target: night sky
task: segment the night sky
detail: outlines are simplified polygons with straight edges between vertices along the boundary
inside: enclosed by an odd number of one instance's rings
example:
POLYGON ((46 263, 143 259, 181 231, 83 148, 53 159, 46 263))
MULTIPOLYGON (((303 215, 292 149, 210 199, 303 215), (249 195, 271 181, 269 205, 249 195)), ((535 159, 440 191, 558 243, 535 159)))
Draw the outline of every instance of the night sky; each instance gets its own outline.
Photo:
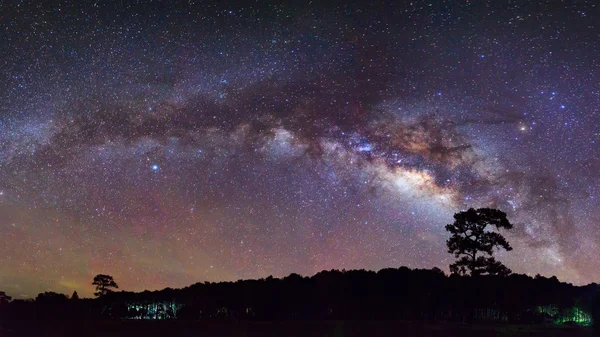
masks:
POLYGON ((496 207, 506 212, 516 227, 506 236, 515 250, 497 255, 513 272, 551 276, 576 284, 600 282, 600 13, 597 1, 400 1, 388 3, 310 2, 286 3, 245 1, 239 6, 196 1, 143 3, 102 1, 40 4, 17 0, 0 2, 0 289, 17 298, 48 291, 92 295, 92 277, 100 272, 114 276, 122 289, 139 291, 186 286, 196 282, 284 276, 293 272, 309 276, 325 269, 379 269, 387 267, 446 268, 453 258, 446 250, 444 225, 451 222, 453 213, 471 207, 496 207))

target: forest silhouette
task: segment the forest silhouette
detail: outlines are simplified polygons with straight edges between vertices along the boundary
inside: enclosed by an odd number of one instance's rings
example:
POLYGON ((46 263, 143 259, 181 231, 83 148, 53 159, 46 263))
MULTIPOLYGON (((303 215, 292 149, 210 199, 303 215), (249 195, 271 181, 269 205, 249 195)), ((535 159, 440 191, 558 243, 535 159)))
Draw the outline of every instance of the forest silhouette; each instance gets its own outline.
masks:
POLYGON ((377 271, 359 270, 324 270, 309 278, 294 274, 281 278, 270 277, 254 280, 241 280, 234 282, 200 282, 184 288, 141 292, 117 291, 118 285, 111 275, 100 274, 95 277, 92 284, 96 286, 96 299, 80 299, 76 292, 70 297, 52 292, 41 293, 33 300, 14 299, 0 291, 0 324, 7 329, 18 329, 28 322, 50 321, 54 322, 79 320, 86 321, 137 319, 251 321, 336 320, 390 320, 469 323, 552 324, 592 325, 599 312, 598 285, 577 286, 559 281, 556 277, 530 276, 511 273, 509 269, 493 257, 494 249, 512 249, 499 230, 510 230, 512 226, 502 211, 483 208, 455 213, 454 223, 445 226, 450 235, 447 244, 449 253, 454 254, 458 260, 450 266, 451 274, 447 275, 438 268, 428 269, 388 268, 377 271))

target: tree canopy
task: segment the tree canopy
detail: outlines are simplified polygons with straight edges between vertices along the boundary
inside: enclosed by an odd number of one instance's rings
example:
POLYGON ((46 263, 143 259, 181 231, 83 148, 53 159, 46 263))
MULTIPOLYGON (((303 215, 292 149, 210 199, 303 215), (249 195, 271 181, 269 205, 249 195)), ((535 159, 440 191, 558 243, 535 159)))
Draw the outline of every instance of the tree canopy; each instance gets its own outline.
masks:
POLYGON ((512 229, 513 225, 509 221, 506 214, 500 210, 488 208, 483 208, 475 209, 471 208, 466 211, 459 212, 454 215, 455 221, 451 224, 446 225, 446 230, 452 234, 447 241, 448 252, 455 255, 458 260, 449 266, 452 273, 464 275, 469 274, 473 276, 486 274, 495 275, 508 275, 512 271, 493 257, 494 249, 496 248, 508 251, 513 250, 508 241, 497 231, 501 229, 512 229), (491 231, 489 226, 494 227, 491 231))
POLYGON ((4 291, 0 291, 0 304, 5 303, 9 303, 12 299, 12 297, 7 295, 4 291))
POLYGON ((114 290, 119 288, 117 284, 114 280, 112 276, 108 275, 100 274, 95 276, 92 284, 96 286, 96 292, 93 294, 98 297, 106 295, 114 290))

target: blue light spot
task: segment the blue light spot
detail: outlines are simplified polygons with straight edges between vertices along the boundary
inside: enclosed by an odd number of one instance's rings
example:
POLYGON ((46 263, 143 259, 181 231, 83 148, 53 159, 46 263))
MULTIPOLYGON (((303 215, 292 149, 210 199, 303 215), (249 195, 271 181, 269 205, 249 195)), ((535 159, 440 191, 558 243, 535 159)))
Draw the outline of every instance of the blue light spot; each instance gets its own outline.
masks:
POLYGON ((157 165, 152 165, 151 169, 154 171, 158 171, 159 170, 159 166, 157 165))
POLYGON ((564 105, 560 105, 561 110, 562 109, 565 109, 567 107, 564 105))
POLYGON ((370 152, 372 149, 373 148, 371 144, 366 143, 361 145, 360 145, 357 150, 360 152, 370 152))

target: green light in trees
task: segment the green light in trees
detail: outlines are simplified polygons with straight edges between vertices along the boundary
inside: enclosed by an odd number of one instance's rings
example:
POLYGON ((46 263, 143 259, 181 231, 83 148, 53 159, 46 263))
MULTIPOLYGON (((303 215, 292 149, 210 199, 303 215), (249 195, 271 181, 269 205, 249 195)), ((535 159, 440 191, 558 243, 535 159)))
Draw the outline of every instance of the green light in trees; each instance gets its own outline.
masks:
POLYGON ((573 307, 568 309, 560 310, 554 305, 548 305, 544 306, 540 306, 536 307, 536 312, 542 314, 546 314, 550 316, 554 320, 555 324, 562 324, 570 322, 573 322, 580 325, 591 325, 592 322, 591 313, 579 307, 573 307))

